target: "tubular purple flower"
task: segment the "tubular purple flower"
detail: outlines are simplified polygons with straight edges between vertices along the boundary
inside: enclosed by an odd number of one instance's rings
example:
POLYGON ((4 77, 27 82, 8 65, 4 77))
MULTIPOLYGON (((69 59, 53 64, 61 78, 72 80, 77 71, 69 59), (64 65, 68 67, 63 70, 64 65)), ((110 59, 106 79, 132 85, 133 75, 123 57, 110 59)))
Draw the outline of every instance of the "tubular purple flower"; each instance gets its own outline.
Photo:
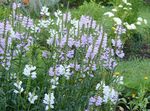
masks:
POLYGON ((74 56, 74 50, 69 51, 67 53, 67 57, 69 58, 73 58, 74 56))
POLYGON ((95 97, 90 97, 89 101, 89 105, 93 105, 96 101, 95 97))
POLYGON ((101 105, 103 101, 103 100, 99 95, 96 99, 95 105, 97 106, 101 106, 101 105))
POLYGON ((107 46, 107 34, 105 32, 102 44, 102 48, 105 50, 107 46))
POLYGON ((50 67, 49 71, 49 75, 53 77, 54 75, 54 68, 52 67, 50 67))

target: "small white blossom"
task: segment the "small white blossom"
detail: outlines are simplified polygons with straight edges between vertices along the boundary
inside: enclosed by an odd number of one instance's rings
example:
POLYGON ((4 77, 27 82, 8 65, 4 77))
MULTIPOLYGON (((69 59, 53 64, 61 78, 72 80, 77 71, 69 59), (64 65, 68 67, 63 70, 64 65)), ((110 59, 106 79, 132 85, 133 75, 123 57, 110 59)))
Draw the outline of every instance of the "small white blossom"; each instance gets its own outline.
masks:
POLYGON ((36 67, 31 65, 26 65, 24 69, 24 70, 23 74, 28 77, 32 77, 30 78, 35 79, 36 77, 36 71, 35 73, 36 67))
POLYGON ((10 73, 10 79, 16 79, 17 78, 16 73, 12 73, 11 75, 10 73))
POLYGON ((121 25, 122 24, 122 20, 118 17, 114 17, 113 19, 116 23, 117 25, 121 25))
POLYGON ((142 23, 143 19, 142 17, 138 17, 137 19, 140 23, 141 21, 142 23))
POLYGON ((131 6, 133 4, 130 3, 126 3, 126 5, 131 6))
POLYGON ((20 86, 22 85, 22 81, 17 81, 17 83, 14 83, 14 86, 18 89, 16 90, 15 88, 14 93, 19 94, 17 93, 21 93, 25 90, 20 86))
POLYGON ((135 30, 136 28, 135 24, 128 24, 128 23, 125 25, 128 30, 135 30))
POLYGON ((39 20, 38 26, 42 28, 47 28, 51 23, 51 21, 49 20, 39 20))
POLYGON ((56 87, 59 83, 58 84, 59 77, 58 77, 51 79, 50 83, 52 84, 52 89, 55 89, 56 87))
POLYGON ((113 12, 117 12, 117 9, 112 9, 113 12))
POLYGON ((77 30, 79 22, 79 21, 75 19, 73 19, 72 18, 71 23, 77 30))
POLYGON ((144 23, 147 24, 147 20, 145 19, 144 18, 144 23))
POLYGON ((46 105, 45 110, 49 110, 47 109, 51 108, 53 109, 54 107, 54 99, 55 101, 54 93, 49 93, 51 94, 45 94, 44 98, 43 103, 46 105))
POLYGON ((128 10, 128 8, 126 7, 122 8, 125 10, 128 10))
POLYGON ((138 25, 141 25, 141 22, 139 21, 135 23, 138 25))
POLYGON ((121 8, 124 6, 120 5, 117 7, 121 8))
POLYGON ((38 98, 38 96, 33 93, 29 92, 28 97, 29 95, 28 100, 31 104, 34 104, 35 100, 39 99, 38 98))
POLYGON ((107 16, 109 17, 113 17, 115 15, 111 12, 107 12, 103 14, 107 16))
POLYGON ((54 12, 54 14, 57 18, 58 17, 62 16, 62 12, 60 10, 56 10, 58 11, 54 12))
POLYGON ((131 6, 129 9, 130 10, 132 10, 131 6))
POLYGON ((31 30, 30 29, 31 33, 35 33, 40 32, 40 28, 36 26, 33 26, 30 28, 31 30))
POLYGON ((127 4, 127 0, 121 0, 126 4, 127 4))
POLYGON ((43 6, 40 13, 43 17, 43 15, 50 16, 50 12, 49 14, 48 9, 46 6, 43 6))
POLYGON ((99 82, 96 86, 96 90, 98 90, 100 88, 101 84, 99 82))
POLYGON ((103 98, 103 102, 106 103, 109 101, 110 101, 114 104, 117 102, 118 98, 118 92, 117 92, 112 88, 111 88, 108 86, 103 85, 103 91, 104 97, 103 98))

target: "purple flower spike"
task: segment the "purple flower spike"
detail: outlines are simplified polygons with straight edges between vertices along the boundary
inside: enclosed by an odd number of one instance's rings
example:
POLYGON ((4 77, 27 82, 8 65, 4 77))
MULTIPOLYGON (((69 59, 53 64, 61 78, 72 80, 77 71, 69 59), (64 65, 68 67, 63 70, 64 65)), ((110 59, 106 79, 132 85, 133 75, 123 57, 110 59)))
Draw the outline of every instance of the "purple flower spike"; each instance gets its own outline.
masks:
POLYGON ((67 56, 69 58, 73 58, 74 56, 74 50, 70 50, 72 51, 68 51, 67 56))

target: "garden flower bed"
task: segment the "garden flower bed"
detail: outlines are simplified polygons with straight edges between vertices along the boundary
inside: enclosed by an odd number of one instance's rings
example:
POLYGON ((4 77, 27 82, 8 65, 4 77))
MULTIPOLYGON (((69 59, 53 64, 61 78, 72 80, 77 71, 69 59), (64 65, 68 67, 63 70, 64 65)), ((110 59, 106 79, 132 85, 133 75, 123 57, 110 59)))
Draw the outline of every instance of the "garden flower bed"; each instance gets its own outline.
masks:
POLYGON ((39 12, 37 18, 32 16, 35 10, 28 6, 32 2, 24 1, 29 3, 22 4, 17 2, 10 3, 10 7, 4 5, 3 10, 5 9, 7 13, 1 13, 4 15, 1 19, 0 24, 0 111, 42 111, 46 110, 51 111, 148 111, 150 104, 150 96, 149 83, 150 85, 149 75, 150 71, 148 67, 150 64, 149 60, 137 59, 133 60, 125 60, 126 55, 124 46, 140 27, 144 28, 148 25, 148 21, 143 17, 134 17, 134 20, 129 20, 130 17, 133 17, 132 4, 126 0, 120 0, 119 5, 114 6, 112 9, 99 5, 94 2, 90 2, 95 9, 101 10, 101 14, 91 16, 86 13, 84 6, 88 8, 89 3, 86 3, 78 9, 83 9, 84 14, 79 13, 76 18, 75 14, 78 12, 68 8, 64 12, 59 9, 53 12, 50 12, 49 5, 43 2, 39 12), (95 19, 98 15, 102 19, 95 19), (31 13, 26 11, 32 9, 31 13))

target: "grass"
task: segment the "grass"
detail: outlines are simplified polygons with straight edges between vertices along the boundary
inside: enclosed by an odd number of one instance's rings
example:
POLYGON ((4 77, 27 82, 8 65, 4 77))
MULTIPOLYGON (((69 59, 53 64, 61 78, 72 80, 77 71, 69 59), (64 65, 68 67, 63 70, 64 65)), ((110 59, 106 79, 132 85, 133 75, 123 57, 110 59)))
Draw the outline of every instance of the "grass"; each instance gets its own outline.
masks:
POLYGON ((124 77, 125 83, 126 87, 131 88, 137 90, 141 90, 139 89, 143 86, 144 88, 146 85, 146 89, 150 91, 150 86, 147 84, 150 84, 150 59, 146 59, 142 60, 138 59, 134 59, 136 60, 126 61, 120 62, 119 66, 117 67, 116 71, 121 73, 124 77))

